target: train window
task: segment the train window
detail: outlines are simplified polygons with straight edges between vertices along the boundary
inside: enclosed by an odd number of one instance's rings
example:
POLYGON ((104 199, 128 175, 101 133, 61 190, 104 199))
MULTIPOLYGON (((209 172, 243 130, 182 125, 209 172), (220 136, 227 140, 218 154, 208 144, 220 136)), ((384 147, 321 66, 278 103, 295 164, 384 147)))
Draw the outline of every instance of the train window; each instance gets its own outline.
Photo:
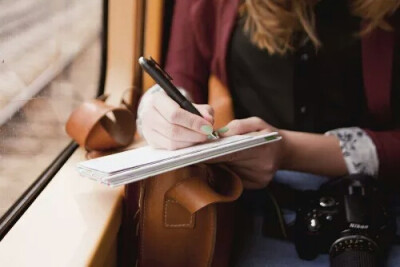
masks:
POLYGON ((70 112, 85 99, 94 98, 99 91, 102 57, 102 21, 103 0, 0 0, 0 218, 4 214, 30 185, 38 178, 69 143, 71 139, 65 134, 64 126, 70 112))

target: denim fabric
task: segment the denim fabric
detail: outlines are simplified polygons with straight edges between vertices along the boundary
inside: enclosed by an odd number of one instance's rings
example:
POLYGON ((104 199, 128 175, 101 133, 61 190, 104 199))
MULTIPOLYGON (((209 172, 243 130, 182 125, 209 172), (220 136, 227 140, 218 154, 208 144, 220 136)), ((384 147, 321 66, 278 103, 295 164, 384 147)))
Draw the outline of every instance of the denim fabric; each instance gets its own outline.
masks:
MULTIPOLYGON (((242 197, 241 202, 246 208, 246 214, 252 217, 249 224, 246 224, 241 231, 243 233, 239 241, 236 241, 233 259, 233 266, 242 267, 258 267, 265 266, 278 267, 282 266, 311 267, 329 266, 329 256, 325 254, 318 256, 315 260, 311 261, 300 260, 297 255, 294 244, 292 242, 266 237, 262 234, 262 231, 265 209, 266 194, 264 190, 256 190, 254 191, 246 191, 242 197)), ((299 190, 314 189, 318 189, 321 184, 328 180, 326 177, 317 176, 303 173, 287 171, 278 171, 274 179, 275 182, 284 183, 299 190)), ((388 267, 400 266, 400 246, 396 245, 391 248, 387 262, 388 267)), ((284 211, 285 220, 290 221, 294 221, 294 212, 284 211)), ((400 215, 397 220, 400 222, 400 215)))

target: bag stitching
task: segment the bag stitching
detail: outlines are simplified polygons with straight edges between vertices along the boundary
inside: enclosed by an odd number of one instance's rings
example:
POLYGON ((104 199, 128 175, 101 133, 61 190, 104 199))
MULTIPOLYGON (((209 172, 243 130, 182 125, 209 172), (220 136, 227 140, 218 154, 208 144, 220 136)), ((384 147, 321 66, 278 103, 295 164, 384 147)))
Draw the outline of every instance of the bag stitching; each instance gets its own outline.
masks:
POLYGON ((166 199, 164 203, 164 223, 166 227, 173 228, 184 227, 188 227, 192 228, 194 225, 193 223, 195 214, 191 214, 189 223, 187 224, 168 224, 167 222, 168 210, 167 212, 168 207, 167 207, 169 203, 179 204, 176 200, 166 199))

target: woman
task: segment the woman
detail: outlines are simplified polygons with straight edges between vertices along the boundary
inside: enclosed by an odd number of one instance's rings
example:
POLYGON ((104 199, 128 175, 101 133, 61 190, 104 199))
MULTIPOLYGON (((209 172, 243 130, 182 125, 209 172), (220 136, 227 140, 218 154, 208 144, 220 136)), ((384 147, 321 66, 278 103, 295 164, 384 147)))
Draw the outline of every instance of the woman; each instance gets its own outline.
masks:
MULTIPOLYGON (((251 149, 218 159, 230 165, 243 179, 244 185, 250 189, 264 188, 275 175, 275 181, 281 174, 278 170, 287 170, 333 177, 353 173, 367 173, 398 185, 400 170, 400 79, 399 0, 383 1, 377 0, 198 0, 177 0, 176 3, 166 69, 173 78, 175 83, 197 103, 205 103, 207 99, 207 85, 210 74, 215 74, 229 88, 232 95, 236 119, 218 131, 224 136, 260 131, 278 131, 283 138, 280 142, 251 149), (383 64, 377 70, 382 73, 367 73, 377 64, 383 64)), ((139 119, 143 135, 152 146, 170 149, 176 149, 207 141, 207 135, 213 130, 213 110, 207 105, 197 105, 204 119, 183 110, 156 87, 147 93, 140 106, 139 119)), ((312 175, 302 176, 300 184, 313 180, 317 182, 311 187, 317 187, 322 180, 312 175)), ((299 177, 291 172, 290 179, 299 181, 299 177)))

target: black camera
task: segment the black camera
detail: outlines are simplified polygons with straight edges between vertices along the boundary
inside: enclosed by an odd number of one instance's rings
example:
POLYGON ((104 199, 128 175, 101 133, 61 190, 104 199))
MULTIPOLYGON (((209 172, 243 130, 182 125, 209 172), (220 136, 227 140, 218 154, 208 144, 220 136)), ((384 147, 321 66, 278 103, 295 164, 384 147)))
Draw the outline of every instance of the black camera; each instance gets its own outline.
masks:
POLYGON ((294 231, 295 247, 300 258, 310 260, 316 258, 319 253, 329 253, 331 266, 382 266, 384 256, 394 237, 396 229, 395 218, 389 208, 387 195, 376 179, 363 175, 353 175, 331 181, 321 186, 319 191, 306 191, 299 201, 294 231))

